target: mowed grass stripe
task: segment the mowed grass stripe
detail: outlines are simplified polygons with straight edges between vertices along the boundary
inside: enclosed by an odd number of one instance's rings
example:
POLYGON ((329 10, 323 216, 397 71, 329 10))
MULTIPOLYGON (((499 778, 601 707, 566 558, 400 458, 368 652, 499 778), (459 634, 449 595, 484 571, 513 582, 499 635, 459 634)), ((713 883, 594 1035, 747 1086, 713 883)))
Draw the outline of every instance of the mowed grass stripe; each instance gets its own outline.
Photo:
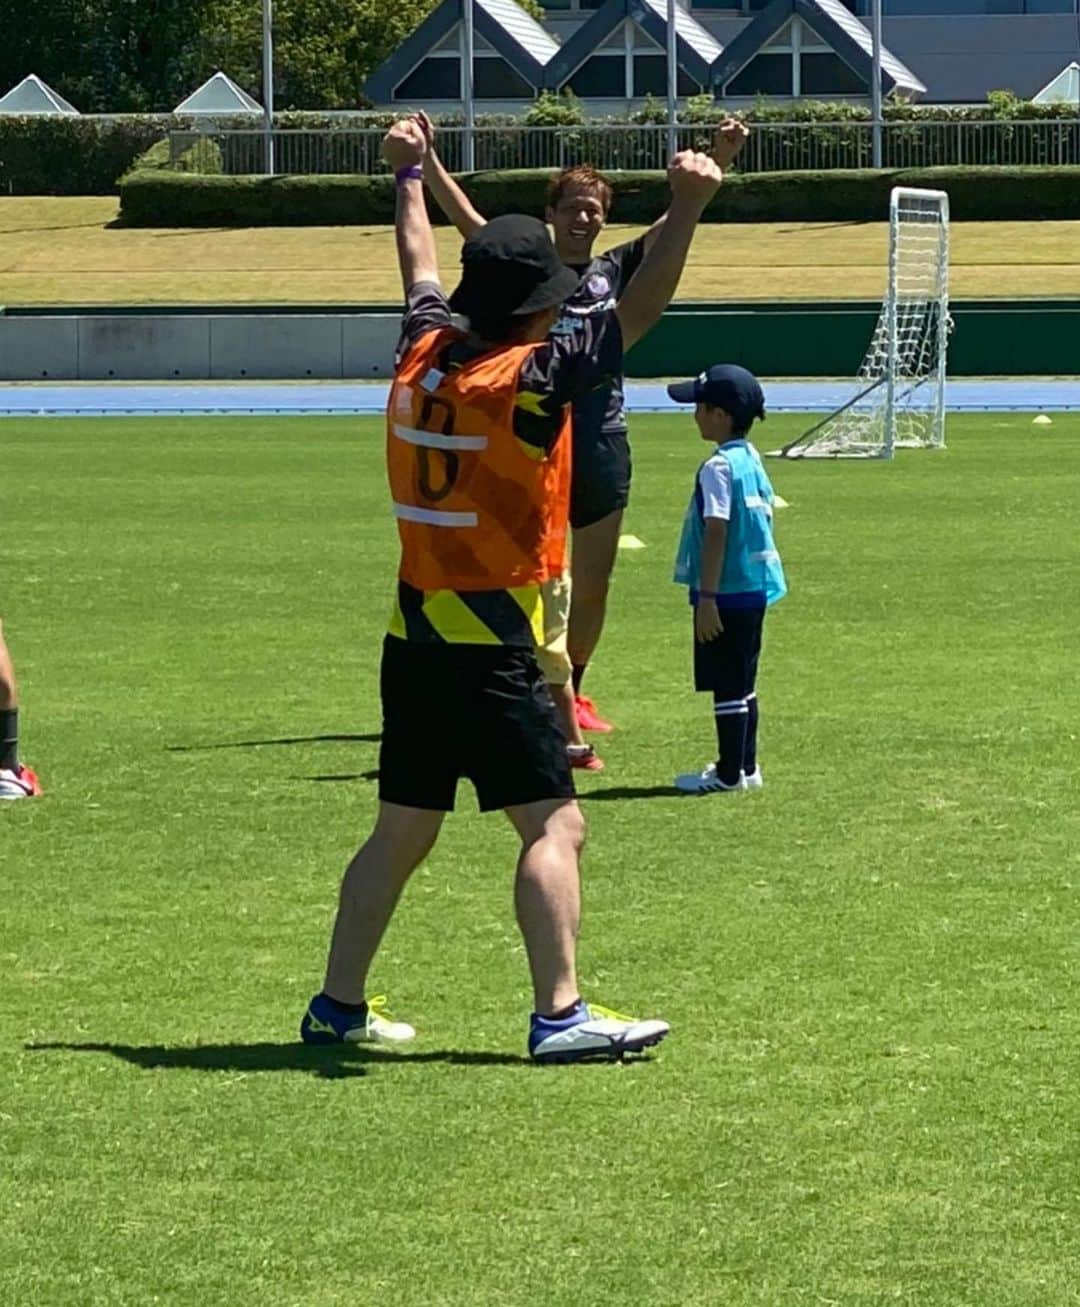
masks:
MULTIPOLYGON (((689 691, 689 613, 668 574, 700 444, 686 419, 634 418, 635 496, 626 525, 647 547, 620 556, 609 625, 589 686, 621 729, 601 743, 609 770, 582 783, 590 828, 582 957, 585 992, 618 1007, 670 1017, 674 1035, 644 1066, 538 1071, 521 1063, 529 989, 509 899, 515 841, 498 817, 480 819, 468 794, 409 891, 373 978, 421 1034, 408 1056, 314 1053, 295 1044, 295 1024, 319 979, 339 872, 372 818, 378 742, 377 659, 395 558, 378 423, 328 419, 9 421, 1 426, 6 561, 2 612, 23 682, 25 755, 41 768, 49 798, 0 811, 0 858, 7 887, 0 1008, 1 1298, 19 1303, 332 1304, 383 1301, 460 1304, 987 1304, 1075 1303, 1078 866, 1073 593, 1080 543, 1072 524, 1080 420, 1061 415, 1043 432, 1016 415, 952 419, 946 453, 904 453, 892 464, 769 463, 788 508, 777 519, 793 593, 769 618, 761 682, 763 795, 687 801, 668 794, 671 775, 710 756, 709 704, 689 691)), ((795 435, 800 419, 769 417, 762 446, 795 435)))
MULTIPOLYGON (((115 198, 0 197, 0 304, 144 303, 400 303, 392 229, 382 227, 212 229, 123 229, 110 226, 118 212, 115 198)), ((878 299, 884 288, 888 238, 887 223, 705 225, 699 229, 677 297, 684 299, 878 299)), ((954 298, 1080 296, 1080 222, 953 223, 951 292, 954 298)), ((437 228, 436 237, 444 280, 456 279, 461 241, 450 228, 437 228)), ((642 229, 613 223, 597 248, 629 239, 642 229)))

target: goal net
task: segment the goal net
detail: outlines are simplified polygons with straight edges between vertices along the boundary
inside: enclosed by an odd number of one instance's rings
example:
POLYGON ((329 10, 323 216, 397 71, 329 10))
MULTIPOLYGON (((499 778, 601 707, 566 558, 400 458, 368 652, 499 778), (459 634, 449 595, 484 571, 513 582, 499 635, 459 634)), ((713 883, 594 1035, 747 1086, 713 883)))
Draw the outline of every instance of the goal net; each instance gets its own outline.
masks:
POLYGON ((947 342, 951 324, 948 311, 949 208, 946 192, 895 187, 891 194, 888 286, 872 340, 857 377, 854 393, 842 406, 779 451, 787 457, 840 456, 889 458, 897 447, 944 448, 947 342))

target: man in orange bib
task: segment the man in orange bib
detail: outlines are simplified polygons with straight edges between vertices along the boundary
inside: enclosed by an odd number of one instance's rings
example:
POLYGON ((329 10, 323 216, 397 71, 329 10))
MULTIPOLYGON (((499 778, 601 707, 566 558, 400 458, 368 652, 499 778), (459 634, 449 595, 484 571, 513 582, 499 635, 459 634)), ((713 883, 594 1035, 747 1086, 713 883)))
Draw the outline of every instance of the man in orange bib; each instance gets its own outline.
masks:
POLYGON ((580 913, 579 859, 585 823, 576 803, 563 734, 535 652, 544 639, 544 592, 565 570, 570 488, 569 410, 575 399, 621 372, 623 350, 645 333, 674 292, 698 217, 722 179, 714 161, 690 151, 676 157, 669 170, 674 199, 667 223, 615 310, 590 317, 583 331, 567 338, 548 335, 577 278, 560 260, 542 222, 517 215, 494 219, 465 242, 462 281, 448 301, 442 292, 421 177, 425 138, 418 124, 405 120, 392 127, 383 148, 397 179, 396 233, 406 298, 402 340, 387 412, 387 464, 390 495, 401 542, 401 563, 381 671, 383 717, 378 818, 374 830, 345 873, 323 991, 313 998, 300 1026, 305 1043, 404 1042, 415 1037, 412 1026, 390 1020, 366 991, 367 973, 406 881, 434 844, 462 776, 474 783, 481 810, 503 809, 521 837, 514 901, 532 975, 534 1002, 527 1047, 537 1062, 617 1058, 656 1044, 669 1033, 667 1022, 625 1018, 582 1001, 576 977, 576 944, 580 913))

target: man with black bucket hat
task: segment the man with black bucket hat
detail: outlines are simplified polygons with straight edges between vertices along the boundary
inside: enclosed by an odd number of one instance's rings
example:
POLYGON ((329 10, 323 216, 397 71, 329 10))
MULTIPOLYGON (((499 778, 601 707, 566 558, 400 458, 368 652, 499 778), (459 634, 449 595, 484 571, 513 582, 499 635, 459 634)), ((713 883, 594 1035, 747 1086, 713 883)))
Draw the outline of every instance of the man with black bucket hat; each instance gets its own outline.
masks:
POLYGON ((694 689, 712 694, 718 752, 716 761, 699 772, 682 774, 674 780, 678 790, 698 795, 761 789, 764 780, 757 759, 758 709, 756 681, 766 609, 786 594, 785 577, 772 532, 774 492, 759 455, 747 437, 755 420, 765 419, 765 399, 759 382, 749 371, 736 365, 714 365, 692 380, 668 386, 668 395, 678 404, 692 404, 700 437, 716 447, 699 469, 685 517, 673 580, 687 586, 694 615, 694 689))
POLYGON ((314 997, 300 1025, 307 1043, 374 1042, 394 1045, 414 1038, 413 1027, 389 1019, 367 989, 367 973, 408 877, 432 848, 462 776, 474 782, 481 810, 503 809, 521 838, 514 902, 532 976, 534 1000, 527 1047, 534 1061, 612 1060, 654 1045, 669 1033, 667 1022, 626 1018, 582 1001, 576 976, 576 944, 580 913, 579 856, 585 834, 555 709, 534 653, 544 634, 544 588, 565 571, 569 484, 569 407, 576 397, 620 370, 623 350, 645 333, 674 292, 697 220, 722 179, 714 161, 689 151, 675 157, 669 170, 674 199, 668 221, 616 309, 590 318, 587 330, 569 340, 548 334, 576 277, 559 260, 543 223, 516 215, 497 219, 481 228, 463 247, 461 282, 448 301, 440 288, 434 240, 424 201, 421 165, 427 142, 416 122, 401 121, 386 136, 383 153, 395 172, 397 245, 406 298, 402 340, 388 407, 387 471, 402 549, 398 585, 380 671, 383 719, 378 820, 344 876, 323 991, 314 997))

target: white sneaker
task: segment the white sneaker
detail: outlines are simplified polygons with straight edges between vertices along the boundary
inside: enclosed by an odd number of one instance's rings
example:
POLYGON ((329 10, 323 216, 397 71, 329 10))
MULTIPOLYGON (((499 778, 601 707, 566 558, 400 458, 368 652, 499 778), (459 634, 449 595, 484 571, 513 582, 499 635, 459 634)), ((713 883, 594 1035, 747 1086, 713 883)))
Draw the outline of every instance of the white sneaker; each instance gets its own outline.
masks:
POLYGON ((529 1038, 529 1052, 534 1061, 566 1063, 583 1060, 618 1060, 628 1053, 637 1053, 660 1042, 671 1031, 668 1023, 658 1019, 640 1020, 624 1016, 597 1005, 583 1005, 569 1017, 558 1021, 533 1014, 529 1038))
POLYGON ((763 776, 759 765, 750 773, 742 772, 742 778, 744 786, 747 790, 759 790, 763 788, 763 776))
POLYGON ((9 800, 16 800, 33 797, 41 793, 41 788, 36 776, 30 768, 20 764, 17 770, 0 769, 0 801, 9 800))
POLYGON ((746 778, 741 773, 739 782, 733 785, 726 784, 717 777, 715 763, 710 763, 699 773, 686 773, 675 776, 674 785, 680 792, 692 794, 721 793, 731 793, 741 791, 747 788, 746 778))

